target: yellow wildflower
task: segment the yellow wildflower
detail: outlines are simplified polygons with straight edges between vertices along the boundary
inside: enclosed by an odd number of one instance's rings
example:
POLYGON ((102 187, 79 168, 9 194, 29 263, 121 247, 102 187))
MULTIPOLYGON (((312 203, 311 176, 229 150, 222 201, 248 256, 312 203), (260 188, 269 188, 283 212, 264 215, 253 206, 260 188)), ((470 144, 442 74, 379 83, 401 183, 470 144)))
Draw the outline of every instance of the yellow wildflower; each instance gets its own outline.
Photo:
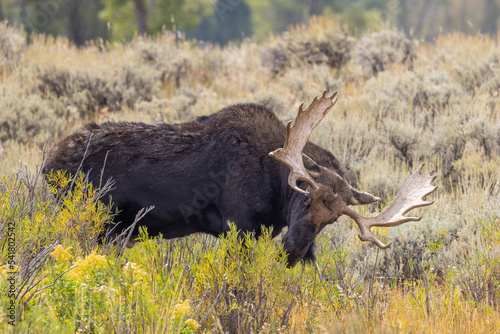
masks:
POLYGON ((179 304, 175 305, 174 310, 174 315, 177 317, 184 317, 190 314, 191 312, 191 308, 189 304, 190 300, 188 299, 185 300, 185 301, 179 304))
POLYGON ((192 319, 187 319, 184 324, 186 326, 192 331, 195 331, 201 327, 201 326, 196 320, 192 319))
POLYGON ((134 283, 133 282, 133 287, 139 287, 142 291, 143 289, 143 292, 146 287, 146 283, 148 282, 148 275, 146 271, 139 266, 139 265, 132 262, 128 262, 124 265, 123 269, 123 272, 124 276, 132 279, 134 283))
POLYGON ((65 249, 60 245, 56 245, 54 248, 53 252, 49 253, 57 262, 61 262, 61 263, 65 262, 69 262, 73 257, 70 253, 72 247, 69 247, 65 249))
POLYGON ((136 264, 131 262, 127 262, 123 267, 123 271, 124 275, 131 276, 133 277, 135 281, 139 281, 146 282, 147 280, 147 275, 146 271, 136 264))
POLYGON ((88 280, 92 278, 93 274, 101 269, 107 268, 109 264, 112 264, 112 262, 102 255, 95 254, 95 250, 93 252, 83 259, 79 256, 76 260, 72 265, 77 267, 73 269, 68 272, 68 277, 76 281, 81 282, 88 280))

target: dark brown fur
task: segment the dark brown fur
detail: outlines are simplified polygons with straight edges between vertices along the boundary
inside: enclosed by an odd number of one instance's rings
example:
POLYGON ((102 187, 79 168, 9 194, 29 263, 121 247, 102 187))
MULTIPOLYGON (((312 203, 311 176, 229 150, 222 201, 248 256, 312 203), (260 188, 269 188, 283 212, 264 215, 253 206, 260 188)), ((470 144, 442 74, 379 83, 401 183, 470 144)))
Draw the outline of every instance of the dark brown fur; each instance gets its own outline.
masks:
MULTIPOLYGON (((82 131, 74 133, 59 143, 50 153, 43 171, 47 173, 51 170, 66 170, 74 175, 80 166, 94 184, 98 185, 102 174, 104 180, 111 178, 115 181, 115 188, 110 193, 113 205, 121 211, 115 219, 120 229, 130 226, 139 210, 144 207, 155 206, 139 223, 148 227, 150 235, 162 233, 165 238, 181 237, 192 233, 203 232, 217 236, 228 230, 227 221, 233 221, 240 230, 256 232, 257 237, 261 232, 261 225, 274 227, 273 234, 277 234, 294 220, 299 211, 308 209, 308 196, 293 191, 287 182, 289 169, 271 158, 268 153, 282 147, 285 140, 286 128, 271 111, 260 105, 243 104, 227 107, 212 115, 201 117, 187 123, 151 125, 140 123, 121 123, 87 124, 82 131)), ((303 151, 317 163, 342 175, 338 160, 329 152, 309 142, 303 151)), ((313 259, 312 243, 317 232, 304 237, 304 243, 296 253, 293 248, 297 246, 285 242, 285 248, 289 254, 289 261, 293 266, 300 258, 313 259), (302 251, 306 245, 307 252, 302 251)), ((303 229, 294 240, 302 237, 303 229)), ((107 197, 104 202, 110 203, 107 197)))

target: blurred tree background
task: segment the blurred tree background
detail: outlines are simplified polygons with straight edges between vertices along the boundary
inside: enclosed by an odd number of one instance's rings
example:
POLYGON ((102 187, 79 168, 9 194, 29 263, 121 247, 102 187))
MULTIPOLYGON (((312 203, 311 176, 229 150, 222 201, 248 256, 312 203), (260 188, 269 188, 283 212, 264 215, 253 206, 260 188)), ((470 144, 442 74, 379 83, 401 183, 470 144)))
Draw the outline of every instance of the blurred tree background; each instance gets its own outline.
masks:
POLYGON ((0 20, 7 19, 10 25, 22 24, 28 33, 41 32, 56 35, 64 35, 78 45, 97 38, 112 41, 125 41, 130 39, 136 34, 155 34, 165 29, 176 29, 185 32, 188 37, 216 43, 223 45, 230 41, 250 37, 260 40, 272 33, 279 33, 289 26, 306 22, 311 15, 332 14, 334 19, 344 24, 354 33, 360 33, 386 25, 396 26, 409 36, 426 39, 434 39, 438 34, 457 30, 470 34, 479 32, 497 35, 500 12, 500 0, 323 0, 124 0, 0 0, 0 20))

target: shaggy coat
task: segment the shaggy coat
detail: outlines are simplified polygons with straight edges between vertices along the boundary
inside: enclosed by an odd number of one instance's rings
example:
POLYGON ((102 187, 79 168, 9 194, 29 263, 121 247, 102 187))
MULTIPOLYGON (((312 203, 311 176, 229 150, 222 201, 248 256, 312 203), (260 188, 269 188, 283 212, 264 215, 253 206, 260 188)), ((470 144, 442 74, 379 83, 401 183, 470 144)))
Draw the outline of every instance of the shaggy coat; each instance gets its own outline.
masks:
MULTIPOLYGON (((261 226, 272 227, 274 237, 297 216, 297 211, 307 210, 307 196, 294 191, 287 182, 289 170, 286 166, 271 158, 268 153, 284 146, 286 128, 270 110, 262 106, 253 104, 241 104, 225 108, 212 115, 200 117, 192 121, 180 124, 106 123, 99 125, 92 123, 63 140, 50 153, 42 172, 47 173, 51 170, 66 170, 74 175, 81 169, 95 185, 99 185, 101 180, 114 179, 114 188, 103 201, 111 204, 120 211, 114 219, 119 232, 131 225, 140 209, 154 205, 153 209, 138 223, 142 226, 146 226, 150 235, 162 234, 164 238, 176 238, 199 232, 218 236, 228 231, 228 222, 234 222, 239 230, 261 234, 261 226)), ((331 153, 309 142, 303 151, 320 165, 343 175, 339 162, 331 153)), ((292 265, 302 258, 314 261, 313 246, 314 235, 300 246, 308 251, 295 252, 296 245, 285 243, 285 249, 289 254, 289 261, 292 265)), ((300 235, 293 240, 300 240, 300 235)))

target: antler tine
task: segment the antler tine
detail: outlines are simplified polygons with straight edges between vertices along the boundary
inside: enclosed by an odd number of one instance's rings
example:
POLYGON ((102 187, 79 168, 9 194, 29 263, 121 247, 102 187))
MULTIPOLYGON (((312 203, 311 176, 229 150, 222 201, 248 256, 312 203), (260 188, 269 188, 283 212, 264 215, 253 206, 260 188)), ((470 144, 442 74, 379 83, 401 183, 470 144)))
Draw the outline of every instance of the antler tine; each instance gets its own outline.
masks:
POLYGON ((371 241, 379 247, 384 249, 390 246, 390 244, 385 245, 373 235, 370 229, 374 226, 390 227, 399 225, 411 221, 419 221, 422 217, 405 217, 404 215, 411 210, 420 207, 432 205, 435 201, 425 201, 424 198, 435 191, 438 187, 431 184, 436 178, 433 170, 426 174, 421 173, 424 164, 421 164, 415 172, 399 191, 394 199, 385 210, 375 217, 366 218, 344 205, 343 213, 355 220, 361 232, 359 236, 360 240, 365 241, 371 241))
POLYGON ((330 109, 337 101, 337 92, 334 92, 331 96, 327 96, 326 90, 320 98, 315 97, 310 105, 304 111, 302 102, 300 106, 294 122, 290 121, 287 125, 287 130, 284 147, 269 153, 270 156, 286 165, 290 170, 288 181, 289 185, 295 190, 304 194, 308 194, 308 192, 301 189, 297 186, 297 181, 302 181, 307 182, 312 189, 316 190, 319 188, 304 166, 302 158, 302 152, 309 139, 311 132, 324 117, 330 109))

